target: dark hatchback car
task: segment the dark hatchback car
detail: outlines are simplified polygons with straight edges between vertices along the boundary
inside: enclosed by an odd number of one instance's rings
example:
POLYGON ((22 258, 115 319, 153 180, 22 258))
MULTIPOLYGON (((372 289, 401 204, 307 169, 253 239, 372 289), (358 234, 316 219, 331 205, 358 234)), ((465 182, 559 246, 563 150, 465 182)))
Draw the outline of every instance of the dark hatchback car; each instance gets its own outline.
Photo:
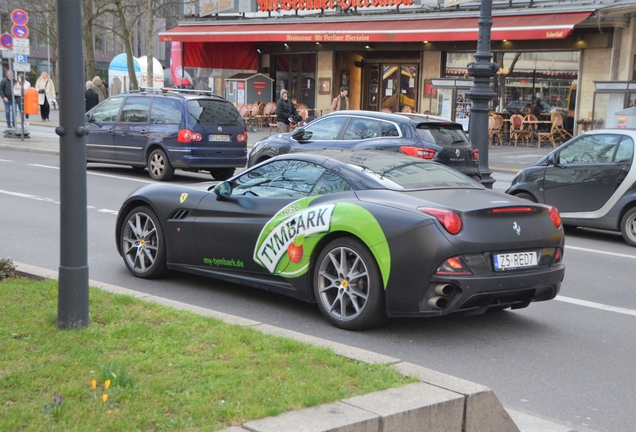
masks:
POLYGON ((148 169, 151 178, 158 180, 170 180, 176 168, 188 171, 209 171, 215 180, 224 180, 230 178, 237 167, 244 167, 247 159, 247 134, 244 122, 235 106, 224 98, 206 92, 192 91, 163 90, 153 90, 132 91, 106 99, 86 114, 89 131, 86 141, 87 162, 110 163, 148 169))
POLYGON ((533 166, 524 169, 517 175, 507 193, 533 201, 548 204, 558 208, 564 225, 595 228, 620 231, 626 242, 632 246, 636 246, 636 167, 633 162, 636 131, 623 129, 607 129, 587 132, 572 139, 541 159, 533 166))
POLYGON ((444 118, 434 116, 417 114, 396 114, 366 111, 338 111, 320 117, 303 127, 298 127, 290 133, 286 133, 273 135, 256 143, 251 150, 247 163, 250 167, 280 154, 328 149, 365 149, 395 152, 441 163, 455 169, 472 178, 480 181, 479 152, 472 145, 461 125, 444 118))
MULTIPOLYGON (((529 101, 519 100, 516 101, 512 101, 506 106, 506 111, 511 114, 526 114, 526 107, 533 104, 529 101)), ((549 113, 553 111, 552 107, 545 103, 541 101, 541 113, 549 113)))

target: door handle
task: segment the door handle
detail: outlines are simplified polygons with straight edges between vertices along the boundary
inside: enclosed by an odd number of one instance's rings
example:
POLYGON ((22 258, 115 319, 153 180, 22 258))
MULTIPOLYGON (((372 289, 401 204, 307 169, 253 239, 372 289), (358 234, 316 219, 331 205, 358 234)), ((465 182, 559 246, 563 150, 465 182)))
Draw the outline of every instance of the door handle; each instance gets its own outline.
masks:
POLYGON ((147 132, 147 130, 145 129, 143 129, 141 130, 140 131, 141 134, 146 134, 147 132))
POLYGON ((110 127, 109 126, 108 131, 109 133, 113 133, 114 132, 114 128, 110 127))

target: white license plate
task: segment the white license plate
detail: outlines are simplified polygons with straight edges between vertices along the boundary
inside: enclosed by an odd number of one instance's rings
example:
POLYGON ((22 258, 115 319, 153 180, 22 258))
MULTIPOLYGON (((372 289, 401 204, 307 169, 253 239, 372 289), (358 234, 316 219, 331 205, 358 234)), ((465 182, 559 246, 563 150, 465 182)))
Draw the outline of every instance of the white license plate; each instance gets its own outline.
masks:
POLYGON ((537 266, 537 252, 520 252, 518 253, 496 254, 494 256, 494 267, 496 271, 511 269, 531 267, 537 266))
POLYGON ((210 136, 209 134, 209 141, 220 141, 229 142, 230 140, 230 136, 228 135, 211 134, 210 136))

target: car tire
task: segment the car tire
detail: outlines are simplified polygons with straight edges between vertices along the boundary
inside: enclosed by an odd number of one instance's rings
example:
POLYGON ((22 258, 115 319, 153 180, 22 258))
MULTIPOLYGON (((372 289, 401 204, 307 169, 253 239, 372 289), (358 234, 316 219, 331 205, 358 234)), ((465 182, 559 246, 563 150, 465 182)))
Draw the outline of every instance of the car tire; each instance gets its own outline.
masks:
POLYGON ((386 319, 384 289, 381 274, 375 259, 366 246, 358 240, 350 237, 342 237, 331 242, 324 247, 318 256, 314 269, 313 280, 314 294, 321 312, 334 326, 347 330, 359 330, 374 327, 383 323, 386 319))
POLYGON ((166 261, 166 247, 162 227, 156 214, 147 206, 142 206, 133 209, 126 215, 119 234, 122 255, 127 268, 137 277, 147 279, 156 278, 164 274, 167 270, 166 261))
POLYGON ((172 178, 174 172, 174 168, 171 164, 165 153, 162 149, 155 149, 150 154, 147 162, 147 166, 150 177, 154 180, 161 181, 166 181, 172 178))
POLYGON ((516 197, 528 200, 532 202, 537 203, 538 201, 532 194, 524 192, 522 192, 515 195, 516 197))
POLYGON ((216 180, 222 181, 226 180, 230 178, 234 175, 235 169, 236 168, 216 168, 214 169, 210 169, 210 173, 212 177, 216 180))
POLYGON ((636 247, 636 206, 627 211, 623 217, 620 226, 622 235, 625 241, 631 246, 636 247))

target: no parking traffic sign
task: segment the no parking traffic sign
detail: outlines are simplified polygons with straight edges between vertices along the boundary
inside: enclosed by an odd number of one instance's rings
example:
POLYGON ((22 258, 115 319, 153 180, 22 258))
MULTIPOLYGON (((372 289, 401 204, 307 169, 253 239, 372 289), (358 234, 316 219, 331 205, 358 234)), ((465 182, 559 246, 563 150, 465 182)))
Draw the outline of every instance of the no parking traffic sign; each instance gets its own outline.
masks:
POLYGON ((20 39, 24 39, 28 37, 29 31, 27 26, 25 25, 17 25, 17 24, 12 27, 12 33, 15 38, 20 39))
POLYGON ((11 49, 13 46, 13 37, 9 33, 5 33, 0 36, 0 45, 5 49, 11 49))
POLYGON ((28 15, 25 11, 20 9, 17 9, 12 12, 11 17, 14 24, 19 25, 25 26, 28 22, 28 15))

